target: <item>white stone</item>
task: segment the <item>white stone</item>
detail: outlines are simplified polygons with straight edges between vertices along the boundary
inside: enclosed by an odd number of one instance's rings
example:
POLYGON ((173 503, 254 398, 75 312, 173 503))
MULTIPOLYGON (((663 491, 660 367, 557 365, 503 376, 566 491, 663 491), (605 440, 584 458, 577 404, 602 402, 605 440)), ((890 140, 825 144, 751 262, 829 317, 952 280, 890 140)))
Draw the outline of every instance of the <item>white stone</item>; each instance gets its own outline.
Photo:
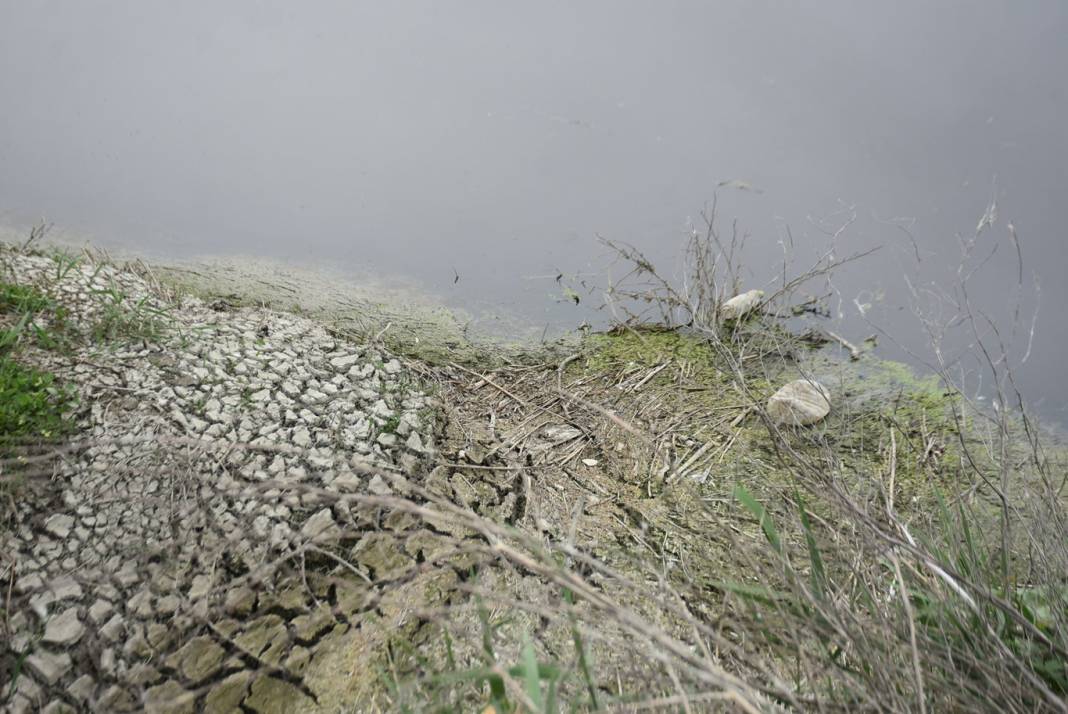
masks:
POLYGON ((33 672, 45 683, 51 685, 56 683, 72 666, 71 659, 67 653, 57 654, 43 651, 34 653, 27 658, 26 663, 29 669, 33 672))
POLYGON ((760 290, 751 290, 731 298, 723 303, 720 307, 719 315, 722 320, 735 320, 739 319, 758 307, 764 295, 764 291, 760 290))
POLYGON ((194 416, 187 416, 187 425, 194 431, 200 433, 206 431, 209 426, 207 422, 194 416))
POLYGON ((312 541, 321 543, 336 540, 340 537, 340 530, 334 520, 330 508, 323 508, 307 520, 304 524, 301 530, 302 535, 312 541))
POLYGON ((383 496, 392 495, 392 491, 390 487, 380 475, 375 474, 368 484, 368 489, 372 494, 383 496))
POLYGON ((141 590, 128 600, 126 607, 127 613, 132 613, 137 615, 142 618, 146 618, 151 617, 154 613, 152 606, 152 596, 151 591, 146 588, 141 590))
POLYGON ((424 445, 418 432, 412 432, 406 441, 406 445, 410 450, 421 453, 424 451, 424 445))
POLYGON ((292 532, 288 525, 284 523, 275 523, 271 531, 270 538, 271 545, 277 547, 283 547, 289 544, 292 532))
POLYGON ((302 426, 294 429, 293 433, 292 440, 295 445, 302 448, 310 446, 311 442, 311 436, 309 430, 305 427, 302 426))
POLYGON ((43 588, 43 582, 40 576, 35 573, 31 573, 18 579, 15 583, 15 590, 20 593, 25 593, 43 588))
POLYGON ((123 634, 125 621, 121 615, 115 614, 106 624, 99 628, 100 635, 109 641, 113 642, 119 639, 123 634))
POLYGON ((127 561, 123 566, 119 572, 115 574, 115 579, 124 587, 129 587, 137 583, 140 579, 136 564, 131 561, 127 561))
POLYGON ((362 380, 367 378, 374 373, 374 364, 366 363, 361 366, 353 366, 347 373, 349 377, 355 380, 362 380))
POLYGON ((91 621, 95 624, 99 624, 109 617, 113 611, 112 604, 102 599, 97 599, 89 609, 88 613, 91 621))
POLYGON ((113 648, 108 647, 101 651, 99 659, 99 669, 102 674, 107 675, 113 674, 116 664, 115 653, 113 648))
POLYGON ((80 599, 83 594, 81 586, 72 576, 66 575, 55 577, 49 584, 49 588, 54 596, 56 601, 60 601, 70 599, 80 599))
POLYGON ((96 685, 95 681, 89 674, 84 674, 77 679, 67 688, 67 692, 76 700, 83 704, 91 699, 94 693, 96 685))
POLYGON ((359 355, 348 355, 346 356, 336 357, 330 360, 330 364, 336 369, 340 371, 347 371, 360 361, 359 355))
POLYGON ((826 417, 830 410, 830 393, 822 384, 811 380, 801 379, 786 384, 771 396, 767 404, 767 412, 774 422, 780 425, 807 425, 815 423, 826 417))
POLYGON ((305 403, 314 405, 322 403, 328 400, 328 396, 323 392, 313 388, 310 388, 304 392, 303 398, 305 403))
POLYGON ((74 520, 73 516, 62 514, 55 514, 46 519, 44 526, 45 530, 59 538, 66 538, 69 534, 74 524, 74 520))
POLYGON ((188 592, 188 595, 191 600, 196 600, 201 598, 208 594, 212 588, 212 581, 211 577, 205 574, 199 574, 194 577, 188 592))
POLYGON ((72 607, 53 617, 47 622, 42 640, 47 643, 65 646, 69 646, 78 642, 84 633, 85 629, 77 615, 77 608, 72 607))
POLYGON ((331 483, 334 488, 340 491, 357 491, 363 486, 364 482, 359 476, 349 471, 347 471, 335 478, 331 483))

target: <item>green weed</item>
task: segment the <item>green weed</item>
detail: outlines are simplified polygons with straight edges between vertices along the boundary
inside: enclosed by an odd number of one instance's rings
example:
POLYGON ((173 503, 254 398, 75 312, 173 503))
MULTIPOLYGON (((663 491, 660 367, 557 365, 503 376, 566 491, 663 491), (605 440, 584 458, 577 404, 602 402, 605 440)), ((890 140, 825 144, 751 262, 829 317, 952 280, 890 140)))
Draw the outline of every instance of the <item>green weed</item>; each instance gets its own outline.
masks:
MULTIPOLYGON (((475 598, 481 635, 481 644, 471 663, 465 666, 455 651, 452 638, 445 626, 440 627, 445 644, 444 662, 436 663, 406 641, 396 640, 392 645, 420 675, 406 678, 398 675, 393 667, 389 673, 381 672, 380 677, 401 711, 432 711, 448 714, 477 710, 499 714, 555 714, 559 712, 598 709, 599 703, 584 640, 575 621, 572 617, 572 640, 575 650, 575 663, 546 661, 539 656, 529 632, 519 632, 517 641, 499 643, 502 629, 513 622, 511 617, 494 621, 481 598, 475 598), (562 690, 575 683, 586 690, 587 698, 569 690, 568 705, 563 704, 562 690), (517 660, 509 661, 503 649, 517 653, 517 660), (578 673, 583 681, 571 683, 578 673)), ((574 604, 572 593, 565 591, 564 600, 569 606, 574 604)))
POLYGON ((389 434, 395 433, 400 424, 400 420, 399 416, 393 415, 384 422, 381 428, 381 432, 389 434))
POLYGON ((55 278, 56 283, 62 282, 72 270, 79 266, 82 262, 80 257, 70 255, 61 251, 57 251, 51 256, 56 265, 55 278))
MULTIPOLYGON (((775 627, 754 627, 774 649, 804 646, 803 632, 820 642, 827 667, 848 671, 859 691, 878 691, 896 651, 914 651, 915 664, 904 664, 905 679, 913 678, 912 667, 920 670, 932 689, 926 693, 929 711, 936 710, 942 687, 954 683, 978 693, 988 686, 992 666, 1016 680, 1045 687, 1057 697, 1068 695, 1068 647, 1063 617, 1068 610, 1068 585, 1022 585, 1022 573, 1012 572, 1007 583, 1003 574, 1008 566, 999 547, 979 536, 993 524, 960 506, 953 510, 942 501, 937 517, 928 522, 926 533, 915 532, 921 567, 903 568, 885 560, 867 563, 863 572, 855 569, 834 571, 826 566, 828 555, 841 559, 843 552, 825 553, 799 493, 795 492, 800 527, 807 545, 807 558, 785 550, 779 528, 768 511, 740 484, 733 494, 742 507, 759 522, 768 545, 783 568, 783 578, 773 587, 766 573, 760 585, 721 583, 718 587, 743 599, 755 615, 752 623, 775 622, 775 627), (880 649, 846 655, 840 644, 854 638, 870 648, 878 642, 880 649), (903 587, 908 598, 876 596, 878 589, 903 587), (853 659, 865 653, 877 666, 853 659), (915 620, 916 632, 902 624, 915 620)), ((829 701, 850 693, 826 691, 829 701)), ((904 564, 910 555, 895 556, 904 564)))
POLYGON ((0 312, 14 314, 38 313, 53 307, 53 301, 34 287, 2 282, 0 286, 0 312))
POLYGON ((9 356, 2 356, 0 360, 0 451, 6 451, 12 444, 35 438, 51 440, 65 433, 70 426, 66 416, 73 404, 73 397, 69 390, 58 385, 53 375, 33 368, 21 365, 9 356))
POLYGON ((113 283, 106 288, 94 290, 93 294, 100 298, 100 312, 94 323, 88 328, 89 335, 93 342, 102 343, 118 341, 138 341, 153 342, 161 340, 168 332, 169 322, 168 310, 152 305, 148 296, 137 299, 133 299, 113 283))

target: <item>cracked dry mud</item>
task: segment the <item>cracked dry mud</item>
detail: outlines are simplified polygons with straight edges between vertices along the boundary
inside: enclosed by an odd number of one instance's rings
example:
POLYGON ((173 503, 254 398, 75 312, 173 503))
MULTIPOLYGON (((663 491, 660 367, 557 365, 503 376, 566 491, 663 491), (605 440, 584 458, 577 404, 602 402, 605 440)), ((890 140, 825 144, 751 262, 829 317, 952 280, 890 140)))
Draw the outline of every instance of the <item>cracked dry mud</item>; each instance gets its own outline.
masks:
MULTIPOLYGON (((362 614, 389 615, 391 598, 402 597, 405 583, 381 584, 434 549, 435 536, 409 516, 350 506, 325 494, 390 494, 383 468, 416 478, 426 471, 435 446, 435 403, 405 364, 377 347, 338 340, 313 320, 256 308, 236 309, 187 297, 165 313, 165 336, 157 340, 80 346, 70 355, 31 349, 33 360, 76 388, 79 401, 73 445, 47 460, 48 476, 29 478, 10 517, 0 532, 0 549, 12 566, 4 645, 0 646, 0 688, 15 694, 0 710, 6 714, 31 711, 284 711, 314 702, 318 693, 304 680, 321 650, 356 627, 362 614), (353 573, 338 578, 341 562, 353 573)), ((47 257, 15 254, 10 261, 19 283, 47 286, 75 324, 89 324, 101 308, 102 292, 120 288, 129 302, 167 308, 148 278, 109 266, 78 266, 57 282, 55 264, 47 257)))

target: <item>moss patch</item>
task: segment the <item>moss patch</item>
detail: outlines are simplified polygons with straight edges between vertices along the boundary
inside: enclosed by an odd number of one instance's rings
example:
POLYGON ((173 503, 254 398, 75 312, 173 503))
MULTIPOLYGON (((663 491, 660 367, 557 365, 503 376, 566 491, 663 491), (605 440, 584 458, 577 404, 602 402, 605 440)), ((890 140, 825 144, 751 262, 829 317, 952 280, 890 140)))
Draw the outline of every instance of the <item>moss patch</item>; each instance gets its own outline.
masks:
MULTIPOLYGON (((644 416, 649 412, 641 404, 659 403, 662 421, 673 420, 678 463, 685 463, 703 447, 703 455, 691 463, 690 471, 709 483, 702 490, 722 490, 734 482, 744 483, 759 493, 791 487, 794 480, 781 464, 765 423, 743 411, 761 403, 781 384, 808 374, 831 388, 833 407, 829 417, 813 427, 783 430, 792 448, 809 455, 825 454, 828 446, 837 461, 827 467, 861 495, 876 496, 892 462, 899 507, 905 510, 932 503, 940 486, 949 486, 956 469, 951 467, 960 442, 954 410, 960 407, 959 395, 943 387, 937 376, 919 377, 905 364, 867 357, 857 363, 839 359, 831 351, 806 348, 776 329, 755 325, 747 326, 744 339, 713 347, 702 335, 676 330, 625 330, 589 336, 585 344, 585 358, 573 364, 568 373, 571 378, 601 379, 617 388, 604 391, 623 409, 644 416), (743 365, 744 377, 740 383, 728 362, 743 365), (633 402, 625 394, 636 389, 633 402)), ((656 418, 648 426, 656 431, 656 418)))
POLYGON ((653 366, 669 359, 691 364, 703 375, 721 374, 714 366, 714 355, 706 341, 697 336, 677 330, 629 329, 591 335, 587 341, 588 356, 584 368, 591 372, 601 372, 628 366, 653 366))

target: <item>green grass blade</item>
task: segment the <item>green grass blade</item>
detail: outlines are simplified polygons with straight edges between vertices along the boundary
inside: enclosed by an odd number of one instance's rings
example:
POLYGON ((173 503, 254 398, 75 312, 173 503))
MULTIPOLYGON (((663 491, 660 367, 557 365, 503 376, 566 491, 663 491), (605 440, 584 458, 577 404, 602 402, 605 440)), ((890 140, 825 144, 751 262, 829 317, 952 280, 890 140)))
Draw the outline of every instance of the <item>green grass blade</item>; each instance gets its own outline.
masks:
POLYGON ((522 659, 521 669, 525 692, 536 712, 544 712, 544 702, 542 696, 539 673, 539 669, 534 648, 528 636, 524 636, 524 642, 521 655, 522 659))
POLYGON ((557 699, 557 688, 559 680, 555 678, 548 680, 545 704, 545 714, 556 714, 560 708, 557 699))
MULTIPOLYGON (((493 645, 493 639, 494 629, 489 619, 489 613, 481 597, 477 599, 477 609, 482 631, 482 647, 484 661, 489 665, 493 665, 496 661, 496 656, 493 645)), ((502 711, 508 711, 512 708, 508 702, 504 682, 500 676, 494 674, 487 677, 491 693, 491 701, 495 707, 502 711)))
POLYGON ((811 578, 813 590, 819 599, 825 599, 826 593, 826 577, 822 558, 814 536, 809 517, 800 492, 795 489, 795 495, 799 508, 801 522, 809 553, 811 564, 811 578))
POLYGON ((736 484, 734 491, 734 497, 749 511, 758 519, 767 539, 775 551, 780 554, 783 552, 781 540, 773 521, 764 508, 741 484, 736 484))
MULTIPOLYGON (((591 669, 581 633, 579 630, 577 621, 573 613, 569 613, 571 628, 572 639, 577 655, 579 667, 586 685, 591 707, 595 710, 599 709, 596 686, 591 673, 591 669)), ((570 606, 574 606, 574 596, 570 589, 565 588, 563 592, 565 602, 570 606)))
POLYGON ((456 669, 457 665, 454 652, 453 642, 450 634, 447 629, 443 631, 446 648, 446 662, 449 669, 452 670, 456 669))

